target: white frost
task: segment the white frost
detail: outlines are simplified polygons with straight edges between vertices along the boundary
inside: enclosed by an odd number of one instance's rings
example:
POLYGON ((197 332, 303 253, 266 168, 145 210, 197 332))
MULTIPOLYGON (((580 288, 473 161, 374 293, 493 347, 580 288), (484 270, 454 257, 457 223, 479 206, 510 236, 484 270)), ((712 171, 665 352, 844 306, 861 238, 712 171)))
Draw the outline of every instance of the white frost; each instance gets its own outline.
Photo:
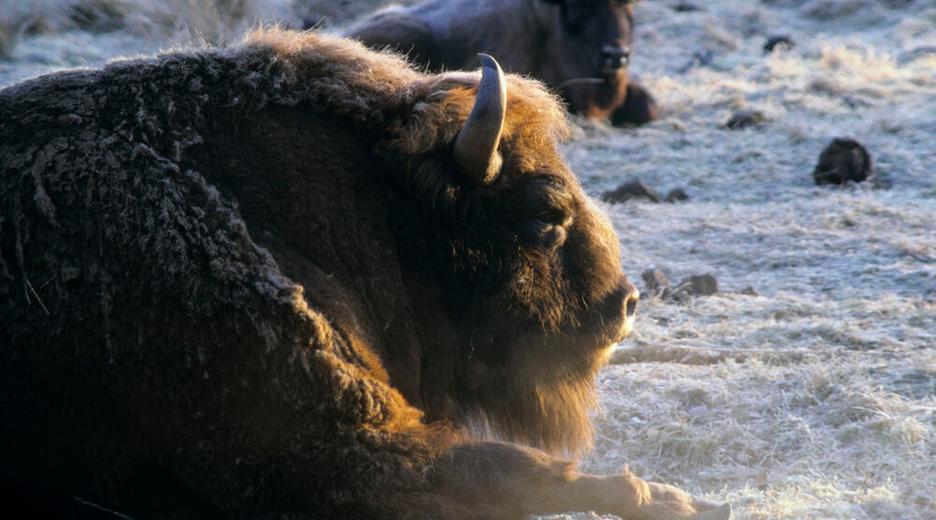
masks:
POLYGON ((639 2, 635 72, 663 106, 663 119, 643 128, 621 131, 586 127, 585 137, 566 146, 566 153, 591 193, 600 193, 633 176, 660 190, 684 187, 693 201, 676 205, 639 203, 606 206, 620 235, 626 269, 641 287, 640 272, 659 266, 674 280, 705 271, 718 277, 723 294, 682 305, 656 300, 643 300, 634 337, 621 346, 620 364, 610 366, 601 376, 601 403, 595 450, 584 466, 602 473, 627 465, 645 477, 681 485, 712 500, 732 500, 737 518, 936 519, 936 53, 936 5, 931 2, 750 2, 744 1, 692 2, 704 10, 678 14, 669 2, 639 2), (876 189, 869 183, 837 189, 814 187, 810 174, 822 147, 837 136, 851 136, 868 147, 878 172, 893 184, 890 189, 876 189), (761 127, 729 132, 720 126, 738 109, 760 109, 770 121, 761 127), (768 35, 790 34, 796 48, 765 56, 761 48, 768 35), (680 353, 661 362, 625 354, 653 348, 680 353), (686 68, 694 52, 712 51, 711 65, 686 68))

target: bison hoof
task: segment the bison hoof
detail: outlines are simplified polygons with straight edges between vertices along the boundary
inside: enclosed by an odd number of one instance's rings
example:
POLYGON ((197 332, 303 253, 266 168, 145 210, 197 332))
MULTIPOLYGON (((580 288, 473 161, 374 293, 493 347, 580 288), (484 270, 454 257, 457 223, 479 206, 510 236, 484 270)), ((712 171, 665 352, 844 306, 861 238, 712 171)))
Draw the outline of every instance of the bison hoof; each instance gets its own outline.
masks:
POLYGON ((627 85, 627 92, 624 104, 612 113, 611 118, 611 122, 614 126, 637 125, 645 124, 658 118, 658 108, 655 100, 651 94, 642 86, 633 82, 627 85))
POLYGON ((718 506, 708 502, 696 499, 682 490, 673 486, 651 482, 647 482, 649 493, 649 501, 640 508, 634 518, 642 520, 730 520, 732 515, 731 505, 727 503, 718 506))

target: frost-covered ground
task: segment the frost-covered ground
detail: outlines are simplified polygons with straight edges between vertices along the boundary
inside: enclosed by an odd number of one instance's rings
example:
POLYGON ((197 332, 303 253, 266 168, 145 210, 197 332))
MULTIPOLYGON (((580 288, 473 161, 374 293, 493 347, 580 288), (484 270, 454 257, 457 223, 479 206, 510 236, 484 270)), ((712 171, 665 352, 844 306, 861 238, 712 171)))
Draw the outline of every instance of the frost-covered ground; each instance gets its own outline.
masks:
POLYGON ((614 364, 601 377, 602 405, 596 449, 585 466, 607 472, 627 463, 640 474, 733 502, 740 518, 936 519, 936 1, 691 1, 700 11, 677 12, 672 1, 639 3, 635 71, 660 101, 666 115, 648 127, 624 131, 593 130, 567 148, 568 157, 593 194, 612 188, 624 178, 636 177, 661 190, 684 186, 693 201, 681 204, 630 203, 608 206, 622 240, 626 269, 637 279, 643 270, 658 266, 677 281, 688 274, 710 272, 718 278, 723 294, 682 305, 645 298, 634 338, 621 346, 614 364), (875 189, 871 184, 834 189, 814 187, 810 174, 822 147, 836 136, 851 136, 867 146, 890 189, 875 189), (763 127, 732 131, 721 127, 735 110, 760 110, 770 119, 763 127), (761 48, 768 35, 790 34, 796 48, 765 56, 761 48))
MULTIPOLYGON (((637 54, 633 70, 663 105, 663 118, 647 127, 622 130, 586 125, 579 139, 565 147, 568 158, 594 195, 636 176, 660 191, 683 186, 693 199, 681 204, 630 203, 606 206, 621 236, 626 268, 639 287, 642 270, 661 267, 675 282, 693 273, 714 273, 722 293, 681 305, 645 297, 634 337, 623 344, 601 379, 602 404, 595 451, 583 464, 591 471, 611 472, 626 464, 645 477, 675 483, 714 500, 732 500, 738 518, 936 519, 936 3, 932 0, 646 0, 638 4, 637 54), (867 146, 884 181, 834 189, 813 187, 810 175, 821 148, 836 136, 851 136, 867 146), (737 110, 761 110, 769 120, 760 127, 729 131, 722 124, 737 110), (768 35, 790 34, 797 47, 765 56, 761 48, 768 35), (674 9, 677 4, 695 6, 698 10, 674 9)), ((55 68, 98 65, 114 55, 151 52, 196 35, 224 42, 253 20, 298 22, 289 0, 216 0, 244 8, 237 21, 226 20, 197 0, 94 0, 133 7, 118 17, 120 30, 89 32, 61 19, 42 31, 22 23, 24 4, 40 17, 48 5, 78 5, 78 0, 0 1, 0 36, 14 34, 15 45, 5 45, 9 59, 0 61, 0 85, 55 68)), ((377 1, 303 1, 301 17, 323 16, 335 23, 377 1)))

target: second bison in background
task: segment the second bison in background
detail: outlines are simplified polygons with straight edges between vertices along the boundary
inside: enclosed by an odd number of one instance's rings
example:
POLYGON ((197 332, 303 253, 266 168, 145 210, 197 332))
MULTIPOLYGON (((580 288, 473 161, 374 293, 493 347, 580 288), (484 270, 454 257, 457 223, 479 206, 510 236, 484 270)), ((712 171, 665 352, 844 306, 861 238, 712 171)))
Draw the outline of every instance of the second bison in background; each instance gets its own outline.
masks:
POLYGON ((614 125, 643 124, 656 118, 657 108, 655 101, 645 88, 629 80, 628 67, 631 55, 633 22, 633 2, 624 0, 427 0, 409 7, 396 7, 379 12, 349 28, 345 34, 375 48, 391 48, 407 54, 412 61, 434 70, 449 69, 472 69, 478 66, 477 52, 495 54, 506 70, 532 76, 543 81, 561 94, 571 111, 593 119, 609 118, 614 125))

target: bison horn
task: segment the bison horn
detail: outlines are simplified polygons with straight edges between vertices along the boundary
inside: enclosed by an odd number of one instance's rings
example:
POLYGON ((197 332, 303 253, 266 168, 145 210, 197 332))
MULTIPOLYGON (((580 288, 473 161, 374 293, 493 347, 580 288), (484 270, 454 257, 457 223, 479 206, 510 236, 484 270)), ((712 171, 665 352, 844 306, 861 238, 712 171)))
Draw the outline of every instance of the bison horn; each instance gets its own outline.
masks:
POLYGON ((474 105, 463 128, 459 133, 454 144, 454 157, 459 170, 475 184, 482 186, 491 184, 496 178, 501 168, 502 160, 498 150, 506 113, 506 83, 502 69, 494 58, 486 54, 478 54, 482 64, 482 75, 474 105))

